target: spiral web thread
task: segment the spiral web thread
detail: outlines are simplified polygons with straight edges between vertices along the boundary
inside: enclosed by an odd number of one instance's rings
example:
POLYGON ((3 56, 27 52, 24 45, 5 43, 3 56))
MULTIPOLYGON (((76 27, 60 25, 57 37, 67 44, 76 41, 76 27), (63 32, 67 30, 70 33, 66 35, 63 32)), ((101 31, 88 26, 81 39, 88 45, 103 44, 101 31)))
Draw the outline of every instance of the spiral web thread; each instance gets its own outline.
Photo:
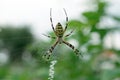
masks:
POLYGON ((57 60, 54 60, 49 63, 51 63, 50 66, 49 71, 49 75, 48 80, 53 80, 54 76, 54 72, 55 74, 54 70, 54 66, 57 62, 57 60))

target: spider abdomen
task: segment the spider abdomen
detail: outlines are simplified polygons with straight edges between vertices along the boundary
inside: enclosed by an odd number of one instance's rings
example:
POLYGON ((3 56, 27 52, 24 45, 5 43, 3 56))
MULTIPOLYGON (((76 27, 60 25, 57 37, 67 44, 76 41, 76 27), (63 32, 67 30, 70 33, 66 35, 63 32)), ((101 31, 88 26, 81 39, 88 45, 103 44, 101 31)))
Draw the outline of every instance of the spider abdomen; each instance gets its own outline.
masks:
POLYGON ((61 29, 56 29, 56 34, 58 37, 62 37, 63 35, 63 30, 61 29))
POLYGON ((64 32, 63 29, 62 25, 61 25, 59 22, 56 26, 55 30, 56 34, 58 37, 62 37, 64 32))

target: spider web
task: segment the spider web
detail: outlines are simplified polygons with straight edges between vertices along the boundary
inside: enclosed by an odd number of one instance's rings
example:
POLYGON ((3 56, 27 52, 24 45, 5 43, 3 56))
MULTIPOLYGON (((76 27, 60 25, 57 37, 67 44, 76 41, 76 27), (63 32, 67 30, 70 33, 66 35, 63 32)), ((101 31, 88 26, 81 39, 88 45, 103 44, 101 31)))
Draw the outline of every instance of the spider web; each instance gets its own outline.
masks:
MULTIPOLYGON (((38 49, 39 47, 39 45, 37 49, 36 45, 38 44, 37 40, 36 42, 34 42, 31 44, 30 44, 30 47, 26 47, 28 46, 29 46, 29 45, 25 46, 19 48, 19 47, 15 49, 14 49, 13 53, 15 54, 11 56, 13 56, 13 57, 17 55, 16 53, 22 54, 21 58, 22 58, 24 61, 26 57, 26 59, 29 58, 30 60, 30 57, 35 59, 34 56, 39 54, 38 58, 41 60, 36 59, 37 62, 39 63, 43 62, 41 58, 42 54, 46 51, 46 47, 44 47, 40 46, 40 50, 38 49), (32 48, 35 49, 36 49, 36 54, 30 54, 32 53, 27 51, 31 48, 32 50, 32 48)), ((32 37, 26 36, 22 37, 8 38, 10 39, 6 38, 4 38, 1 40, 0 38, 0 42, 2 43, 2 40, 8 41, 11 42, 13 42, 17 40, 23 40, 23 42, 25 38, 26 39, 28 40, 32 37)), ((6 47, 2 47, 1 50, 1 51, 5 49, 6 49, 6 47)), ((9 50, 7 48, 8 54, 9 54, 9 50)), ((12 44, 11 43, 11 45, 12 45, 12 44)), ((9 56, 9 55, 8 55, 8 56, 9 56)))

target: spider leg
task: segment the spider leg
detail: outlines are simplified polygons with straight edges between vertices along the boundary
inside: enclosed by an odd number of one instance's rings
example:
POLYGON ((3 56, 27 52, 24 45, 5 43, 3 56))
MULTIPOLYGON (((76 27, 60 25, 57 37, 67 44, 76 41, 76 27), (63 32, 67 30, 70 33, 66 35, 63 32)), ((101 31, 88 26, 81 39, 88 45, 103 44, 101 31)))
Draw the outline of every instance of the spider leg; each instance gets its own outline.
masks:
POLYGON ((68 46, 73 49, 73 50, 76 54, 78 56, 80 54, 82 56, 81 52, 77 49, 75 49, 75 47, 71 44, 65 41, 62 42, 68 46))
POLYGON ((52 17, 52 15, 51 11, 52 13, 52 8, 50 8, 50 19, 52 28, 55 33, 55 30, 53 24, 52 17))
POLYGON ((54 49, 58 43, 60 41, 56 41, 50 48, 43 57, 46 57, 47 59, 48 61, 54 49))
POLYGON ((64 11, 66 16, 66 24, 64 32, 66 31, 68 24, 68 18, 66 10, 63 8, 64 11))
POLYGON ((68 34, 64 36, 66 37, 70 36, 73 32, 75 30, 73 30, 68 34))
POLYGON ((43 34, 41 34, 49 38, 56 39, 56 37, 53 37, 49 35, 43 34))

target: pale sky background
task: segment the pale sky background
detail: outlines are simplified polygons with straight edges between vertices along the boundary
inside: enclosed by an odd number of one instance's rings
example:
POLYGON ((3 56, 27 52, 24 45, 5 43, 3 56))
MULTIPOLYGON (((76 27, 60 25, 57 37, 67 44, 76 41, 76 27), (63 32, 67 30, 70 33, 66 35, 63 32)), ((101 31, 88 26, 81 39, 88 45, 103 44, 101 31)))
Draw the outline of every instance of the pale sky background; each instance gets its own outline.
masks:
MULTIPOLYGON (((49 15, 50 8, 53 8, 52 14, 53 12, 53 19, 55 25, 58 21, 65 21, 65 16, 63 11, 62 8, 65 8, 68 14, 68 16, 71 20, 71 18, 75 18, 79 17, 80 13, 86 10, 87 9, 86 2, 89 2, 88 6, 90 3, 90 0, 4 0, 0 0, 0 25, 4 25, 8 24, 13 25, 17 25, 26 24, 31 25, 33 32, 35 31, 35 34, 38 34, 43 33, 50 30, 51 28, 50 24, 49 15)), ((120 10, 118 10, 119 8, 120 0, 108 0, 111 2, 111 6, 109 11, 114 14, 115 14, 119 11, 120 14, 120 10)))
MULTIPOLYGON (((58 21, 63 22, 65 21, 65 15, 62 9, 63 8, 65 8, 67 12, 69 19, 78 18, 82 12, 86 11, 86 10, 91 7, 88 6, 86 6, 91 4, 90 0, 0 0, 0 25, 6 25, 6 24, 18 26, 21 25, 28 25, 32 26, 30 27, 32 31, 37 37, 41 37, 40 35, 43 33, 47 33, 48 31, 52 31, 52 30, 49 18, 50 16, 49 17, 50 12, 50 8, 53 8, 52 13, 54 24, 55 26, 58 21), (87 2, 90 4, 85 5, 86 3, 87 2)), ((120 10, 119 6, 120 4, 120 0, 108 0, 111 4, 111 5, 108 10, 108 13, 116 15, 120 15, 120 10)), ((109 21, 109 24, 115 24, 111 21, 109 21)), ((116 40, 120 42, 119 38, 116 40)), ((117 42, 116 44, 118 44, 117 42)))
POLYGON ((45 32, 50 30, 51 29, 52 31, 49 18, 50 16, 49 17, 50 12, 50 8, 53 8, 52 12, 53 14, 53 18, 54 24, 55 26, 58 21, 65 21, 65 15, 62 9, 63 8, 65 8, 68 14, 69 19, 70 18, 74 17, 78 17, 81 11, 82 13, 85 9, 83 5, 82 7, 82 3, 86 2, 85 1, 79 0, 0 0, 0 24, 3 25, 1 24, 5 25, 3 24, 17 25, 26 24, 31 25, 32 29, 35 34, 45 33, 45 32))

